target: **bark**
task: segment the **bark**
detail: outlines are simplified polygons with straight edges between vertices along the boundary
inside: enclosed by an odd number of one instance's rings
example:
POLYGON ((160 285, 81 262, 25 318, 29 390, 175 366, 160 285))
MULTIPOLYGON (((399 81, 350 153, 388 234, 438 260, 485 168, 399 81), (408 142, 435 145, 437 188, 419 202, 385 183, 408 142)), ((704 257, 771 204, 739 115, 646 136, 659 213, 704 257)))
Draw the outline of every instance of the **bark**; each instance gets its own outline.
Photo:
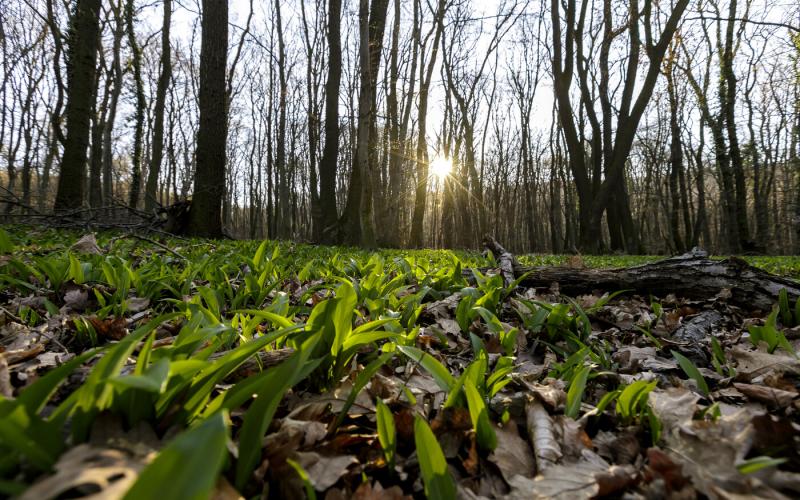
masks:
POLYGON ((84 180, 86 175, 87 150, 89 142, 92 106, 95 96, 93 91, 96 71, 95 65, 98 47, 100 0, 77 0, 74 14, 71 21, 69 44, 66 116, 67 128, 57 192, 54 207, 55 211, 62 211, 79 208, 83 205, 84 191, 84 180))
POLYGON ((321 242, 328 244, 336 243, 337 235, 338 216, 336 200, 336 175, 339 152, 339 117, 338 112, 341 75, 341 36, 340 32, 341 0, 329 0, 327 36, 328 42, 328 72, 325 91, 326 95, 325 110, 325 142, 319 167, 320 173, 320 207, 322 214, 321 242))
POLYGON ((172 64, 171 59, 170 33, 171 19, 171 0, 163 0, 163 18, 161 38, 161 47, 160 70, 157 86, 155 103, 152 145, 152 153, 145 190, 145 211, 150 212, 155 209, 158 202, 156 198, 157 188, 163 157, 164 139, 164 119, 166 96, 171 77, 172 64))
POLYGON ((142 75, 142 59, 141 50, 136 39, 135 28, 135 9, 134 0, 127 0, 125 13, 128 42, 131 53, 131 62, 135 91, 134 133, 133 148, 131 159, 131 180, 128 203, 130 207, 136 208, 141 194, 142 158, 144 135, 144 125, 146 106, 146 100, 142 75))
POLYGON ((427 126, 427 108, 430 83, 438 52, 440 40, 444 26, 443 19, 447 4, 446 0, 439 0, 434 22, 436 23, 431 55, 427 67, 420 66, 420 79, 418 121, 418 139, 416 153, 417 173, 414 206, 410 239, 410 247, 421 247, 424 243, 423 221, 426 202, 426 197, 428 186, 428 161, 426 132, 427 126))
POLYGON ((107 115, 103 130, 103 141, 102 152, 103 156, 102 167, 102 184, 103 198, 107 204, 112 201, 114 190, 113 177, 113 150, 112 145, 113 133, 122 86, 123 74, 121 62, 121 45, 125 30, 124 18, 121 13, 121 3, 112 3, 112 10, 116 19, 112 48, 112 61, 111 65, 113 88, 111 92, 107 115))
MULTIPOLYGON (((542 267, 530 268, 514 263, 514 277, 526 275, 520 283, 521 287, 551 289, 556 283, 560 293, 570 296, 574 296, 596 290, 606 292, 626 290, 645 296, 649 294, 662 297, 670 294, 689 299, 707 300, 723 293, 729 303, 750 311, 757 309, 766 312, 776 304, 780 290, 786 288, 789 298, 793 301, 800 297, 800 282, 774 275, 751 266, 741 259, 734 257, 721 261, 709 259, 705 251, 695 249, 688 253, 648 264, 621 269, 580 269, 565 267, 542 267)), ((496 255, 507 253, 500 245, 487 238, 485 246, 496 255)))
POLYGON ((288 238, 290 234, 290 197, 286 159, 286 115, 288 88, 286 69, 286 50, 284 40, 280 0, 275 0, 274 4, 275 10, 275 25, 278 42, 278 73, 279 87, 277 137, 276 144, 275 165, 278 183, 276 195, 276 237, 281 238, 288 238))
POLYGON ((223 236, 221 210, 225 181, 227 124, 226 81, 228 33, 228 2, 215 0, 203 0, 202 5, 199 104, 200 119, 197 137, 196 170, 189 225, 189 234, 206 237, 219 237, 223 236))

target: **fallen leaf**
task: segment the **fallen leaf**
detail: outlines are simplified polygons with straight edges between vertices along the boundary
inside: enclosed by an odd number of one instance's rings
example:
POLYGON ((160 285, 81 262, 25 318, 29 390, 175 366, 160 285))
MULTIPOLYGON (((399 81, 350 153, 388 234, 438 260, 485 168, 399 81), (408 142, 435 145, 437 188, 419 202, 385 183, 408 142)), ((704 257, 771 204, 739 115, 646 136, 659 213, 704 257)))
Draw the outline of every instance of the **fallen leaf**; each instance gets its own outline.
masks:
POLYGON ((81 312, 87 308, 89 303, 89 298, 88 291, 78 286, 73 286, 66 291, 63 298, 65 307, 72 311, 81 312))
POLYGON ((497 447, 488 458, 492 462, 496 464, 506 481, 510 481, 514 476, 519 475, 527 477, 534 477, 536 470, 536 463, 530 446, 519 434, 514 424, 510 420, 509 425, 502 427, 495 427, 495 431, 497 438, 497 447))
POLYGON ((11 385, 9 369, 8 363, 6 359, 5 353, 0 352, 0 396, 9 399, 13 397, 13 386, 11 385))
POLYGON ((131 313, 137 313, 141 312, 145 310, 149 307, 150 303, 150 299, 145 297, 130 297, 125 300, 126 306, 127 311, 131 313))
POLYGON ((127 327, 127 321, 124 317, 100 319, 95 316, 87 318, 94 328, 99 337, 111 340, 120 340, 126 336, 128 332, 127 327))
POLYGON ((317 491, 324 491, 331 487, 338 482, 341 477, 348 473, 348 467, 359 462, 353 455, 344 455, 329 457, 321 455, 315 452, 297 452, 298 462, 305 469, 309 475, 309 480, 317 491))
POLYGON ((44 346, 41 344, 37 344, 28 349, 7 351, 3 354, 8 365, 13 365, 36 357, 40 354, 44 352, 44 346))
POLYGON ((98 245, 94 233, 90 233, 83 236, 70 247, 70 249, 76 252, 81 253, 100 255, 103 253, 98 245))
POLYGON ((796 358, 777 352, 772 354, 758 350, 750 350, 737 346, 728 351, 732 357, 736 362, 737 380, 748 382, 759 376, 765 376, 769 374, 774 374, 781 375, 787 373, 797 376, 800 375, 800 361, 796 358))
POLYGON ((794 399, 798 397, 798 393, 759 385, 740 383, 734 383, 733 386, 743 394, 752 399, 766 404, 771 407, 784 408, 790 405, 794 399))
POLYGON ((97 500, 105 498, 121 498, 135 481, 147 462, 134 459, 122 450, 108 448, 97 448, 87 444, 81 444, 63 454, 55 465, 55 473, 37 482, 20 496, 20 500, 44 500, 61 498, 66 492, 82 494, 80 498, 97 500))
POLYGON ((353 493, 351 497, 352 500, 409 500, 413 497, 404 494, 402 489, 397 486, 393 486, 385 490, 377 480, 374 483, 366 482, 361 483, 357 489, 353 493))

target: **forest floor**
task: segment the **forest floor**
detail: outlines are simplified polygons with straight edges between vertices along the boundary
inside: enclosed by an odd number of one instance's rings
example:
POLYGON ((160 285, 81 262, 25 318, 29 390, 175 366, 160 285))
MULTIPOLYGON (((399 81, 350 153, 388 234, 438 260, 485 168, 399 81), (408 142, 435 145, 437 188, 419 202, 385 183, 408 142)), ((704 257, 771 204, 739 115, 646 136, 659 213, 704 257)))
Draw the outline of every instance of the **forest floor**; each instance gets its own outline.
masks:
MULTIPOLYGON (((670 294, 658 297, 627 292, 599 294, 588 284, 585 293, 568 298, 551 288, 527 288, 505 282, 494 256, 455 251, 368 251, 267 241, 211 241, 111 232, 94 235, 27 227, 0 228, 0 495, 34 499, 97 497, 112 498, 412 498, 587 498, 610 495, 643 498, 739 497, 788 498, 800 496, 800 325, 800 305, 777 293, 772 311, 731 304, 729 289, 699 301, 670 294)), ((659 257, 577 257, 520 255, 523 265, 623 267, 654 261, 659 257)), ((797 279, 800 275, 800 257, 751 257, 748 262, 767 271, 797 279)))

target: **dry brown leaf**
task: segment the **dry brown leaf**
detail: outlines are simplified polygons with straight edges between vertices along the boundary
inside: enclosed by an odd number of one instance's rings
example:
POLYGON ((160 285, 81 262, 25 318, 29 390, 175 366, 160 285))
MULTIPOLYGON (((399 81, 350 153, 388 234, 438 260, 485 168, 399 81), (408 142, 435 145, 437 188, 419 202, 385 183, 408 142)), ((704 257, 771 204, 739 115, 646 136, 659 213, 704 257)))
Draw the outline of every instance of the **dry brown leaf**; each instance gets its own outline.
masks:
POLYGON ((690 422, 697 409, 698 395, 688 389, 675 387, 677 388, 670 388, 665 391, 656 389, 648 394, 648 400, 649 406, 655 415, 663 425, 665 430, 674 429, 690 422))
POLYGON ((145 310, 149 307, 150 303, 150 299, 145 297, 130 297, 125 300, 126 306, 127 311, 131 313, 137 313, 141 312, 145 310))
POLYGON ((573 463, 558 465, 548 468, 533 479, 516 476, 510 483, 512 490, 505 498, 509 500, 538 499, 562 499, 567 500, 592 498, 601 495, 610 495, 622 490, 631 485, 636 479, 636 470, 631 466, 611 466, 600 457, 589 450, 584 450, 580 460, 573 463))
POLYGON ((612 359, 619 364, 620 371, 624 373, 634 373, 640 370, 642 362, 656 357, 656 349, 653 347, 645 347, 627 346, 618 350, 612 355, 612 359))
POLYGON ((343 455, 330 457, 321 455, 315 452, 297 452, 298 462, 307 472, 309 476, 309 480, 317 491, 324 491, 336 484, 342 476, 346 475, 350 466, 359 462, 353 455, 343 455))
POLYGON ((71 250, 80 253, 85 253, 99 255, 103 253, 98 244, 94 234, 90 233, 83 236, 70 247, 71 250))
POLYGON ((111 340, 120 340, 126 336, 128 332, 127 327, 127 321, 124 317, 100 319, 95 316, 87 318, 94 328, 99 337, 111 340))
POLYGON ((798 397, 798 393, 759 385, 740 383, 733 383, 735 388, 748 397, 759 402, 764 403, 771 407, 784 408, 790 405, 794 399, 798 397))
POLYGON ((9 369, 8 363, 6 359, 5 353, 0 352, 0 395, 7 399, 13 398, 13 386, 11 385, 9 369))
POLYGON ((497 447, 488 459, 497 465, 501 473, 506 481, 510 481, 514 476, 519 475, 527 477, 534 477, 536 470, 536 463, 530 446, 519 434, 512 420, 506 427, 496 427, 495 432, 497 436, 497 447))
POLYGON ((44 346, 41 344, 36 344, 29 349, 8 351, 4 353, 8 365, 13 365, 33 358, 44 352, 44 346))
POLYGON ((742 381, 749 382, 760 376, 766 376, 770 374, 775 374, 779 375, 788 373, 796 376, 800 374, 800 360, 790 356, 777 352, 772 354, 759 350, 750 350, 737 345, 736 347, 728 351, 736 362, 737 379, 742 381))
MULTIPOLYGON (((85 310, 88 306, 89 302, 89 298, 88 291, 79 286, 73 286, 66 291, 63 298, 65 305, 64 307, 72 311, 80 312, 85 310)), ((61 312, 64 312, 63 307, 61 312)))
POLYGON ((139 473, 146 466, 146 461, 134 459, 131 455, 120 450, 109 448, 99 448, 86 444, 82 444, 64 453, 56 464, 54 474, 36 483, 23 493, 19 500, 45 500, 59 498, 68 492, 72 495, 83 493, 81 498, 96 500, 108 498, 121 498, 135 481, 139 473))
POLYGON ((353 493, 351 497, 352 500, 411 500, 412 497, 404 494, 402 489, 398 486, 393 486, 385 490, 377 480, 373 483, 367 482, 362 483, 353 493))

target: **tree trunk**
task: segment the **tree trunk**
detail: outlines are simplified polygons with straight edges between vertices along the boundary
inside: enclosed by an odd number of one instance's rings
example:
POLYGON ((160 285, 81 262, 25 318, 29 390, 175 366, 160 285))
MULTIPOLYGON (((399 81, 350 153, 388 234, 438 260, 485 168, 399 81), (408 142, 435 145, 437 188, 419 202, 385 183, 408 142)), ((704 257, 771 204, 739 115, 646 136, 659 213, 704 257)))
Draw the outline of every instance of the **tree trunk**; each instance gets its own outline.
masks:
POLYGON ((228 6, 226 1, 214 0, 203 0, 201 24, 202 28, 200 64, 199 107, 200 118, 197 139, 196 170, 189 225, 189 233, 195 236, 212 237, 223 237, 221 209, 225 181, 227 124, 226 81, 228 29, 228 6))
POLYGON ((149 212, 153 211, 158 203, 156 196, 159 176, 163 157, 164 135, 164 117, 166 96, 171 76, 171 54, 170 37, 171 15, 171 0, 163 0, 163 18, 161 38, 161 47, 160 72, 157 84, 154 117, 152 147, 152 153, 145 190, 145 211, 149 212))
POLYGON ((135 9, 134 0, 127 0, 125 12, 128 42, 131 52, 131 66, 132 66, 136 100, 134 116, 134 137, 131 163, 131 180, 128 203, 130 207, 137 207, 141 192, 142 160, 144 133, 144 125, 146 106, 146 100, 142 75, 142 59, 141 50, 136 39, 135 29, 135 9))
POLYGON ((74 209, 82 206, 84 195, 84 180, 86 176, 87 149, 89 143, 92 103, 95 97, 93 90, 96 72, 95 65, 98 45, 100 0, 76 0, 75 13, 71 21, 69 44, 67 95, 66 114, 67 129, 54 210, 59 211, 74 209))
POLYGON ((336 178, 339 150, 339 117, 338 113, 341 72, 341 37, 340 32, 341 0, 329 0, 327 34, 329 55, 328 60, 328 72, 326 85, 325 120, 325 142, 319 167, 320 173, 320 206, 322 217, 321 243, 332 244, 337 240, 338 216, 336 198, 336 178))

